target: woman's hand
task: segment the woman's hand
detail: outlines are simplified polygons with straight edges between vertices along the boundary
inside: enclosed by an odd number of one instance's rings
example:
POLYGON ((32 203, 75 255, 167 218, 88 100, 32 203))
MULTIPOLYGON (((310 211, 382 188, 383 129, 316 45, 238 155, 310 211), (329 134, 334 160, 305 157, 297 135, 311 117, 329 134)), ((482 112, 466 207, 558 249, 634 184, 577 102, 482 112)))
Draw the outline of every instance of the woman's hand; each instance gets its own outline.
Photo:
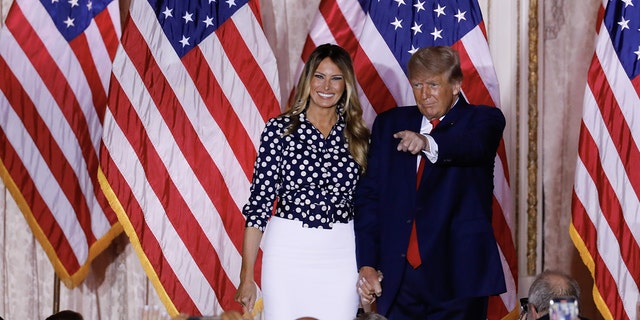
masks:
POLYGON ((244 313, 251 313, 255 304, 257 296, 257 288, 255 282, 252 280, 245 281, 241 281, 235 296, 235 300, 242 305, 244 313))

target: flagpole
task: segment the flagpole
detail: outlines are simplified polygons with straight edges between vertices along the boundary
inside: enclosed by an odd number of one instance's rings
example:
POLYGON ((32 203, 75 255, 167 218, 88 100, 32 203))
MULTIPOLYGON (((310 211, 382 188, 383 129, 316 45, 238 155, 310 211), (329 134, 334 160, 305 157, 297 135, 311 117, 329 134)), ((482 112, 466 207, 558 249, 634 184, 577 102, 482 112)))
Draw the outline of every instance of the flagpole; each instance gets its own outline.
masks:
POLYGON ((54 277, 53 304, 53 310, 52 314, 56 314, 59 310, 60 294, 60 279, 57 274, 58 273, 54 272, 54 277))

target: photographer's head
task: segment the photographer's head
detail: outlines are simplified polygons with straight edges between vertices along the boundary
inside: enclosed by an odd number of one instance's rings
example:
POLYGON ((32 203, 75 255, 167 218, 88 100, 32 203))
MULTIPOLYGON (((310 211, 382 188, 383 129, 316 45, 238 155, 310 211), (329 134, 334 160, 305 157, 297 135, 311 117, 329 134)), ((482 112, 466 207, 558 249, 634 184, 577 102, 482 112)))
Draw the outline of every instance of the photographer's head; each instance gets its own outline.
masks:
POLYGON ((539 319, 548 314, 551 300, 559 298, 572 298, 579 302, 580 294, 580 289, 578 284, 575 279, 564 273, 558 271, 548 270, 538 275, 530 287, 529 292, 527 310, 527 320, 532 320, 539 319))

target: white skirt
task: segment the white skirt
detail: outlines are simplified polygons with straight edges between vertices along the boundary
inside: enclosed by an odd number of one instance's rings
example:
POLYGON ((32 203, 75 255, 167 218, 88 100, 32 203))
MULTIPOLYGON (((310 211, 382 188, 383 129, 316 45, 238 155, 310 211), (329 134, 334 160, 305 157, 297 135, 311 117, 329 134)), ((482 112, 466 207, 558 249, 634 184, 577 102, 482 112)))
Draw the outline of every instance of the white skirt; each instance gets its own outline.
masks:
POLYGON ((262 242, 263 255, 262 268, 262 291, 264 307, 264 320, 290 320, 306 317, 313 317, 320 320, 355 320, 359 302, 356 285, 358 275, 355 254, 355 242, 353 222, 345 224, 334 224, 333 229, 321 229, 303 228, 301 222, 276 217, 272 217, 267 225, 262 242))

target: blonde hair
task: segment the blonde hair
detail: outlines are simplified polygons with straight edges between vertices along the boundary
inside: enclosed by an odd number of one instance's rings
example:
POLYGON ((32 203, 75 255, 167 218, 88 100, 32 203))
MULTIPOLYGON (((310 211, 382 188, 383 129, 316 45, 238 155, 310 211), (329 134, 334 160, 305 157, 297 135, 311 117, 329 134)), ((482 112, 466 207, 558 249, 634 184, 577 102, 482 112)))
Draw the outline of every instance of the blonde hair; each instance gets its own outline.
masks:
POLYGON ((299 120, 298 115, 305 111, 309 104, 310 98, 310 84, 315 72, 319 65, 325 58, 329 58, 342 71, 345 82, 345 90, 338 102, 338 109, 345 119, 346 124, 345 133, 350 153, 353 158, 361 167, 363 173, 366 171, 370 132, 362 117, 363 111, 356 90, 356 79, 351 58, 347 51, 339 46, 331 44, 324 44, 319 46, 312 52, 307 61, 300 76, 290 107, 280 116, 289 116, 291 119, 291 123, 285 131, 285 135, 289 134, 297 129, 299 125, 299 120))

